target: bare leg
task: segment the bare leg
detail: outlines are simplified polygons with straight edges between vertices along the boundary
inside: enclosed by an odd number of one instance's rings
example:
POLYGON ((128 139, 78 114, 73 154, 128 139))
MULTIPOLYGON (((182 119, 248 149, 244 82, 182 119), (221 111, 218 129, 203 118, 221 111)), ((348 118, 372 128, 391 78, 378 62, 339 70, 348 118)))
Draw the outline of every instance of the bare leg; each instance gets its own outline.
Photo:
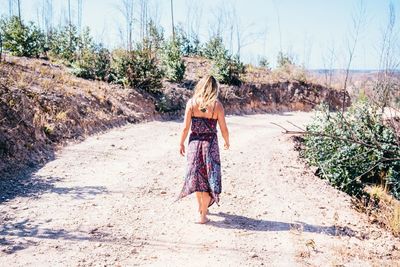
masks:
POLYGON ((207 214, 208 206, 210 202, 211 198, 208 192, 202 192, 201 194, 202 198, 201 209, 201 218, 200 223, 202 223, 203 224, 208 222, 210 220, 207 218, 207 214))
POLYGON ((196 193, 196 197, 198 202, 198 210, 201 215, 201 206, 202 202, 201 201, 202 197, 201 192, 194 192, 196 193))

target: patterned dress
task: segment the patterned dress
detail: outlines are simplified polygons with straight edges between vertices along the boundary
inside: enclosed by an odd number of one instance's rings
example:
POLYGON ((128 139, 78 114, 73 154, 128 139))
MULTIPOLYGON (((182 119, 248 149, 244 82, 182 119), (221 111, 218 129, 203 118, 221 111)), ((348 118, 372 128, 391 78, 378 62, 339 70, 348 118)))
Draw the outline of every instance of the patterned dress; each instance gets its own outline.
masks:
MULTIPOLYGON (((219 150, 216 125, 217 125, 217 119, 204 118, 200 117, 195 117, 192 110, 191 132, 187 151, 187 165, 185 181, 183 188, 178 198, 179 199, 184 197, 194 192, 209 192, 211 197, 210 206, 215 202, 218 206, 219 200, 219 195, 221 192, 221 171, 219 150)), ((211 118, 214 114, 215 105, 214 106, 211 118)))

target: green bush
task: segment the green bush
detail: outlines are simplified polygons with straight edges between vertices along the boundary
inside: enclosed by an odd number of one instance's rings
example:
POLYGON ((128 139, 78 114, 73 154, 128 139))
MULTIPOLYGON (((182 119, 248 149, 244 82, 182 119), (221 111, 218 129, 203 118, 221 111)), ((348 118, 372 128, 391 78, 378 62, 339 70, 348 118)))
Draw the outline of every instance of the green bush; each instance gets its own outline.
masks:
POLYGON ((66 25, 62 29, 58 31, 53 29, 49 36, 49 56, 54 58, 60 60, 68 65, 77 59, 78 49, 83 46, 83 42, 77 30, 76 26, 72 25, 66 25))
POLYGON ((118 83, 124 84, 126 86, 130 86, 148 91, 148 92, 157 94, 161 92, 161 88, 162 86, 161 81, 163 77, 163 71, 159 69, 155 58, 148 49, 139 46, 137 49, 130 52, 121 50, 114 51, 113 56, 112 68, 113 76, 113 80, 118 83))
POLYGON ((16 56, 35 57, 39 57, 43 52, 45 48, 45 37, 38 27, 37 27, 31 22, 27 25, 20 21, 18 17, 15 16, 8 19, 4 19, 0 20, 0 32, 2 36, 3 47, 5 51, 9 52, 11 54, 16 56))
POLYGON ((359 197, 363 195, 365 184, 380 184, 386 187, 396 198, 400 199, 400 157, 400 148, 393 130, 385 124, 381 114, 377 112, 377 108, 372 106, 365 101, 359 101, 353 105, 344 117, 339 113, 330 113, 328 107, 324 107, 316 116, 313 122, 307 126, 307 130, 310 134, 305 135, 303 155, 311 165, 318 167, 317 173, 323 178, 328 180, 332 185, 349 194, 359 197))
POLYGON ((227 50, 223 44, 222 38, 218 37, 214 37, 209 40, 205 45, 202 51, 202 55, 212 60, 213 62, 213 66, 211 71, 214 76, 222 83, 233 85, 241 85, 241 76, 245 71, 244 64, 240 60, 238 56, 234 56, 227 50))
POLYGON ((184 77, 185 71, 185 67, 184 63, 182 59, 182 54, 179 48, 178 42, 173 40, 169 40, 171 41, 166 42, 162 50, 161 56, 161 60, 164 72, 167 79, 171 81, 178 82, 182 81, 184 77))
POLYGON ((100 44, 91 49, 87 49, 83 50, 80 54, 79 59, 72 63, 72 73, 77 76, 82 78, 89 79, 96 79, 100 80, 109 81, 110 77, 111 69, 111 55, 107 48, 103 48, 100 44))
POLYGON ((175 30, 176 40, 180 48, 181 52, 183 56, 197 56, 201 55, 201 46, 200 41, 197 35, 195 34, 188 34, 184 31, 182 26, 178 26, 175 30))
POLYGON ((79 77, 87 79, 91 79, 108 80, 111 70, 111 55, 109 51, 100 44, 95 44, 88 28, 85 28, 82 32, 78 39, 76 50, 74 53, 74 58, 71 64, 72 68, 72 73, 79 77))
POLYGON ((295 64, 293 58, 293 57, 288 54, 284 54, 283 52, 279 52, 277 59, 277 67, 280 68, 284 68, 295 64))
POLYGON ((241 75, 245 72, 245 68, 243 64, 237 56, 233 57, 226 53, 220 53, 213 61, 212 74, 222 83, 233 85, 241 85, 241 75))
POLYGON ((149 34, 148 38, 144 41, 147 43, 147 47, 145 47, 151 51, 157 51, 161 48, 164 41, 164 31, 162 27, 157 27, 153 20, 150 20, 148 24, 148 28, 149 34))
POLYGON ((267 58, 265 57, 261 57, 259 60, 259 66, 263 68, 270 69, 270 64, 267 58))
POLYGON ((202 55, 207 58, 212 60, 218 57, 223 54, 228 54, 228 51, 226 50, 221 37, 213 37, 205 44, 201 52, 202 55))

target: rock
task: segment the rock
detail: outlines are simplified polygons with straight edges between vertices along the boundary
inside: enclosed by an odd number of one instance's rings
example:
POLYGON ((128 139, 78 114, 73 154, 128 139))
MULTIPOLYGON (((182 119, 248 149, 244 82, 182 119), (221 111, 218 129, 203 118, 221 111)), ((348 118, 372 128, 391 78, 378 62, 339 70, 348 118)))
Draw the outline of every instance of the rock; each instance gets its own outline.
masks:
POLYGON ((163 195, 167 193, 165 190, 163 190, 159 193, 163 195))
POLYGON ((94 234, 97 230, 98 232, 98 228, 94 228, 88 232, 91 234, 94 234))

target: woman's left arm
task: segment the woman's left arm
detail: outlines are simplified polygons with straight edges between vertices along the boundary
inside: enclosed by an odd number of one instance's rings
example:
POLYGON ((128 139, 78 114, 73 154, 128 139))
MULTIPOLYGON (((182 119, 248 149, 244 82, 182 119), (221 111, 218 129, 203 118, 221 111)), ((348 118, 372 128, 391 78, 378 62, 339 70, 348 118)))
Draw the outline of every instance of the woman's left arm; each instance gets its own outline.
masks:
POLYGON ((184 119, 182 133, 181 131, 180 144, 180 153, 183 157, 185 154, 185 147, 184 143, 186 139, 190 129, 191 119, 191 107, 189 100, 186 106, 184 119))

